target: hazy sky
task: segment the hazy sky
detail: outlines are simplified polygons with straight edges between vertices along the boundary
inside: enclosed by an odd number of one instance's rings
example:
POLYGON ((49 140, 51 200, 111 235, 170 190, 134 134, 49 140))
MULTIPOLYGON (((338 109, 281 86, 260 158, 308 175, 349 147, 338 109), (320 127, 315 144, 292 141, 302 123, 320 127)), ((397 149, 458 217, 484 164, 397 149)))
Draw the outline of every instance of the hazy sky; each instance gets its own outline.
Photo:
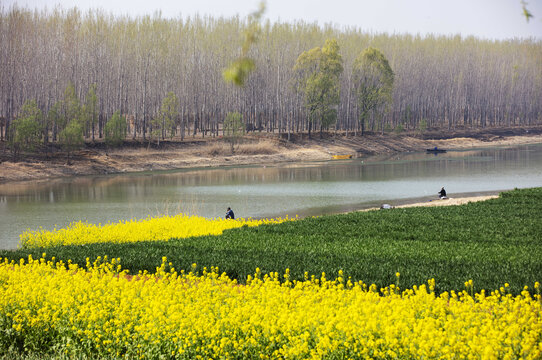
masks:
MULTIPOLYGON (((267 0, 267 10, 265 15, 272 20, 290 21, 300 19, 308 22, 329 23, 339 26, 354 26, 366 31, 376 32, 422 34, 430 33, 448 35, 460 34, 464 36, 472 35, 488 39, 501 39, 534 37, 542 41, 542 0, 527 0, 529 10, 535 16, 527 23, 523 15, 520 0, 290 0, 267 0)), ((0 0, 6 11, 14 3, 24 7, 35 8, 53 8, 58 4, 65 8, 76 6, 83 10, 90 8, 101 8, 114 14, 133 15, 153 14, 157 10, 161 10, 164 17, 190 16, 196 14, 228 17, 237 14, 243 17, 258 8, 259 0, 0 0)))

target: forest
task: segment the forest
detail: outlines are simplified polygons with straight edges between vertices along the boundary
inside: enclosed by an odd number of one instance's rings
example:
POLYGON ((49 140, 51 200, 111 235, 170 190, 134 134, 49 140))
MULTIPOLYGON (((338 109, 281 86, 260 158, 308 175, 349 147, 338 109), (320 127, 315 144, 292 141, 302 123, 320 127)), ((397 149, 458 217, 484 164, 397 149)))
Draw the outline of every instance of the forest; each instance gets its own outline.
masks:
POLYGON ((248 55, 255 63, 242 88, 224 81, 223 70, 241 54, 243 35, 251 24, 244 18, 174 17, 158 12, 153 15, 138 17, 116 16, 97 9, 82 13, 78 8, 41 10, 12 7, 0 12, 0 140, 17 138, 9 129, 12 124, 24 125, 16 119, 31 118, 40 125, 33 130, 44 143, 59 141, 78 147, 80 134, 88 141, 102 139, 109 132, 136 139, 201 137, 222 135, 225 120, 230 113, 240 113, 245 131, 263 131, 290 135, 315 129, 358 135, 366 131, 388 131, 469 128, 537 125, 542 120, 542 42, 534 39, 489 40, 470 37, 370 33, 357 28, 325 26, 299 21, 292 23, 263 21, 248 55), (378 99, 368 107, 368 88, 378 99), (315 71, 328 71, 326 76, 314 77, 315 71), (313 98, 321 99, 318 107, 311 103, 313 98), (73 117, 80 120, 75 127, 73 117))

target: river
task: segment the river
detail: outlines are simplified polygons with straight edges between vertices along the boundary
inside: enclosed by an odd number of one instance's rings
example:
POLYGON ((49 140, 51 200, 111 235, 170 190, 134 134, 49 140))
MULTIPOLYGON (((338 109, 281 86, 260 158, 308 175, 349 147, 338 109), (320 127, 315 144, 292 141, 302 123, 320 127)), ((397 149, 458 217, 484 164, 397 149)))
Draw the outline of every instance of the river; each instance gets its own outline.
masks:
POLYGON ((227 207, 231 206, 237 217, 251 217, 255 218, 318 215, 343 212, 379 206, 383 203, 397 204, 435 199, 440 188, 444 186, 450 197, 499 193, 504 190, 542 186, 542 144, 501 148, 473 149, 462 151, 450 151, 443 154, 409 153, 358 159, 299 163, 285 163, 262 166, 227 167, 101 176, 68 178, 36 182, 0 184, 0 249, 13 249, 17 247, 20 233, 28 229, 64 227, 71 222, 80 220, 95 223, 115 222, 122 219, 145 218, 149 216, 172 215, 180 212, 212 218, 224 216, 227 207))

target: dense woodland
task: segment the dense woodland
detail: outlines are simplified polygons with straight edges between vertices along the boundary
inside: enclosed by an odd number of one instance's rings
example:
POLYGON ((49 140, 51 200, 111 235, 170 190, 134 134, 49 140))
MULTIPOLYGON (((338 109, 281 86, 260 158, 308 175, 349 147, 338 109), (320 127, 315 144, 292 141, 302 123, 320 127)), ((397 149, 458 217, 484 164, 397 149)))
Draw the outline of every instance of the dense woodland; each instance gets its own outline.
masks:
POLYGON ((356 28, 323 27, 300 21, 293 23, 262 23, 260 36, 248 53, 256 65, 243 87, 237 87, 223 80, 222 71, 240 54, 244 30, 250 25, 242 18, 178 17, 158 13, 143 17, 114 16, 99 10, 83 13, 76 9, 57 9, 46 11, 35 11, 13 7, 0 11, 0 136, 4 140, 7 128, 20 115, 25 103, 34 99, 46 141, 59 141, 56 133, 61 131, 60 115, 70 111, 66 103, 75 97, 88 112, 81 130, 87 139, 103 139, 108 121, 126 120, 127 137, 148 139, 164 106, 164 99, 175 101, 174 126, 162 129, 162 137, 212 136, 221 135, 224 120, 229 112, 239 112, 247 129, 288 134, 307 131, 310 122, 316 128, 359 134, 362 128, 377 131, 426 128, 489 127, 540 124, 542 119, 542 42, 532 39, 494 41, 472 38, 368 33, 356 28), (336 39, 342 64, 338 78, 338 104, 333 108, 336 114, 332 123, 320 124, 318 118, 310 118, 303 93, 295 86, 299 77, 295 63, 303 52, 322 46, 330 39, 336 39), (356 89, 355 63, 366 48, 378 49, 388 61, 394 76, 389 104, 361 119, 356 89))

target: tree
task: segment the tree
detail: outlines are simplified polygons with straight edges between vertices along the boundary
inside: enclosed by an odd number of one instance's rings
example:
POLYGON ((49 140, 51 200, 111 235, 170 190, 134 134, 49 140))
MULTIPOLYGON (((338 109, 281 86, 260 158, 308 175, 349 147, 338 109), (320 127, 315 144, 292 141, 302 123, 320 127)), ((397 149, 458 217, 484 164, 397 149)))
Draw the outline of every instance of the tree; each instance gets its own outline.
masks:
POLYGON ((61 101, 57 101, 54 105, 50 107, 49 112, 48 110, 46 118, 45 135, 45 140, 47 144, 48 138, 48 130, 49 128, 53 131, 53 136, 52 140, 53 142, 57 140, 57 136, 58 126, 59 122, 61 122, 61 110, 62 106, 61 101))
POLYGON ((98 101, 96 93, 96 84, 91 84, 87 93, 83 110, 85 123, 87 125, 87 129, 89 129, 91 133, 92 141, 96 140, 95 139, 95 127, 97 123, 98 115, 98 101))
POLYGON ((126 119, 120 115, 120 111, 117 110, 106 124, 105 127, 105 141, 108 146, 118 146, 122 144, 126 136, 126 119))
POLYGON ((176 118, 178 117, 179 113, 179 102, 176 96, 173 92, 169 92, 163 100, 158 116, 154 117, 152 121, 153 130, 151 136, 153 135, 157 137, 158 143, 158 147, 160 142, 160 137, 164 138, 167 130, 171 131, 170 132, 170 137, 173 137, 175 133, 176 118))
POLYGON ((229 112, 224 120, 223 131, 224 138, 230 143, 231 149, 231 153, 234 154, 234 146, 238 143, 240 138, 244 135, 245 128, 244 124, 242 120, 242 115, 238 112, 229 112))
POLYGON ((63 116, 59 117, 59 123, 61 130, 59 133, 59 139, 67 153, 67 161, 70 165, 70 153, 84 144, 84 121, 80 103, 75 93, 75 89, 72 83, 70 81, 64 93, 63 108, 63 116))
POLYGON ((79 99, 76 94, 74 86, 72 82, 69 82, 64 92, 64 98, 62 104, 62 117, 59 118, 59 126, 61 130, 70 123, 74 121, 82 121, 82 111, 79 99))
POLYGON ((84 144, 83 133, 83 126, 82 122, 77 119, 74 119, 60 132, 59 137, 64 149, 67 151, 67 160, 68 166, 70 163, 70 153, 79 148, 84 144))
POLYGON ((40 123, 42 116, 42 112, 38 107, 35 100, 27 100, 24 104, 19 115, 12 123, 10 127, 11 136, 9 138, 9 142, 15 161, 20 151, 33 151, 40 143, 42 136, 42 127, 40 123))
MULTIPOLYGON (((189 19, 164 18, 160 15, 135 17, 113 15, 101 10, 81 11, 61 9, 37 11, 13 6, 0 12, 0 98, 0 130, 8 128, 27 99, 35 99, 43 113, 49 112, 56 102, 63 104, 64 89, 70 80, 75 94, 88 107, 90 85, 95 83, 97 102, 96 136, 101 138, 106 123, 116 110, 133 121, 133 137, 147 141, 153 115, 159 113, 163 98, 171 90, 180 100, 180 134, 183 139, 187 131, 195 136, 206 131, 217 134, 228 111, 240 111, 247 126, 269 132, 289 133, 306 132, 308 127, 307 114, 303 95, 285 84, 295 77, 294 64, 302 52, 324 44, 326 39, 337 38, 344 67, 341 78, 341 96, 335 122, 336 130, 356 131, 360 126, 353 73, 355 58, 370 45, 387 55, 394 74, 393 101, 386 112, 369 113, 369 121, 381 118, 383 125, 394 128, 402 119, 408 105, 412 114, 404 128, 417 129, 421 120, 426 119, 428 128, 462 126, 466 128, 512 126, 533 126, 542 122, 542 44, 534 39, 486 40, 473 37, 395 34, 371 34, 356 28, 342 28, 298 21, 294 23, 261 21, 256 37, 246 36, 252 22, 238 17, 220 18, 194 16, 189 19), (239 58, 250 59, 255 67, 247 77, 242 69, 237 80, 245 86, 232 86, 222 78, 222 70, 239 58), (245 47, 240 36, 251 45, 245 47)), ((58 134, 64 127, 64 104, 58 109, 59 119, 49 130, 53 142, 58 142, 58 134)), ((92 121, 85 119, 85 131, 89 138, 92 121)), ((333 110, 329 120, 323 112, 324 122, 333 120, 333 110)))
POLYGON ((297 59, 294 69, 298 76, 297 86, 297 90, 303 94, 309 122, 309 139, 311 136, 311 131, 312 125, 316 120, 320 120, 320 133, 322 136, 322 129, 330 125, 336 120, 337 114, 337 110, 340 98, 339 85, 340 85, 339 78, 343 70, 342 62, 342 58, 339 52, 339 47, 336 40, 326 40, 324 47, 321 48, 317 47, 302 53, 297 59))
POLYGON ((355 61, 353 71, 355 91, 357 96, 359 122, 361 122, 363 135, 364 125, 370 115, 374 115, 381 116, 392 100, 392 95, 394 79, 394 74, 385 56, 377 49, 369 47, 360 54, 355 61))

